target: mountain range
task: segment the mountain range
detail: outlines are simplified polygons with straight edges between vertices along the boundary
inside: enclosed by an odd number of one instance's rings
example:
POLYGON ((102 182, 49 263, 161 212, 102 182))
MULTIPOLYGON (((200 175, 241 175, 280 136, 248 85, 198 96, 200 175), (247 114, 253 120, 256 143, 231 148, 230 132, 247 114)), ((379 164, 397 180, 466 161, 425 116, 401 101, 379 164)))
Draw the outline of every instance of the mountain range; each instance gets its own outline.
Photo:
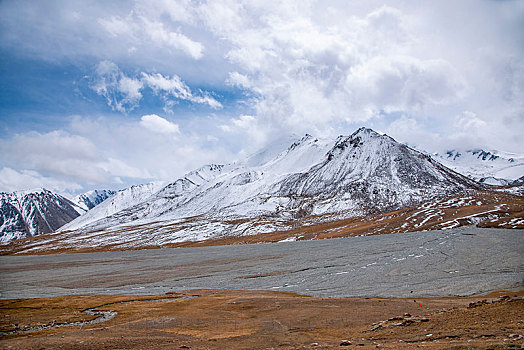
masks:
POLYGON ((77 196, 73 198, 68 198, 52 192, 44 188, 34 190, 20 191, 10 193, 0 192, 0 242, 8 242, 17 239, 31 237, 46 233, 51 233, 85 213, 117 192, 109 190, 93 190, 77 196))
POLYGON ((458 150, 454 149, 440 154, 435 152, 432 156, 446 166, 477 181, 492 185, 506 186, 507 185, 516 185, 524 183, 524 157, 515 154, 503 153, 495 151, 487 151, 480 149, 470 149, 458 150))
POLYGON ((78 195, 73 198, 73 202, 76 204, 86 212, 87 211, 102 203, 102 202, 116 193, 115 191, 109 190, 92 190, 85 193, 78 195))
MULTIPOLYGON (((362 128, 349 136, 340 136, 335 139, 319 139, 307 134, 303 138, 281 139, 261 151, 235 163, 204 166, 171 183, 156 183, 134 186, 117 192, 90 210, 60 228, 60 233, 50 238, 54 243, 60 236, 60 246, 73 249, 90 245, 126 248, 150 245, 154 246, 184 242, 222 239, 226 237, 241 237, 278 232, 286 232, 296 228, 355 218, 371 217, 433 202, 445 203, 450 198, 467 197, 470 204, 472 194, 488 191, 489 187, 446 167, 436 160, 443 157, 424 154, 370 129, 362 128)), ((46 246, 44 238, 37 245, 46 246)), ((495 199, 491 205, 501 205, 495 199)), ((482 204, 482 198, 475 202, 482 204)), ((412 227, 404 225, 405 230, 412 227)))
MULTIPOLYGON (((341 136, 334 140, 321 140, 307 135, 282 150, 277 147, 271 147, 240 162, 224 165, 208 165, 194 171, 164 187, 154 194, 148 191, 138 201, 122 197, 118 202, 119 211, 107 209, 116 206, 113 200, 104 202, 78 219, 64 226, 61 230, 102 229, 127 224, 139 225, 154 221, 177 220, 201 215, 211 218, 275 217, 289 219, 296 219, 314 214, 318 215, 337 213, 345 217, 366 215, 413 205, 430 199, 443 197, 469 189, 479 189, 481 185, 444 167, 430 158, 370 129, 361 128, 349 137, 341 136)), ((135 192, 136 188, 130 188, 128 192, 135 192)))
POLYGON ((10 193, 0 193, 0 242, 6 242, 17 239, 53 232, 67 223, 79 216, 84 210, 66 198, 45 189, 33 191, 25 191, 10 193))

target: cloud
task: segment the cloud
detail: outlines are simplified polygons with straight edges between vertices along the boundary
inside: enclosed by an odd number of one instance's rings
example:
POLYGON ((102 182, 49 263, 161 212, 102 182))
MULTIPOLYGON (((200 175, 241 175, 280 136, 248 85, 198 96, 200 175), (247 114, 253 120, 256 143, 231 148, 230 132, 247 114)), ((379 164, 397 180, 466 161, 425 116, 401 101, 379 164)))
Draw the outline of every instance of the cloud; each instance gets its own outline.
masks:
POLYGON ((464 111, 464 112, 456 116, 454 124, 459 130, 467 132, 471 132, 475 129, 486 127, 487 123, 479 118, 478 118, 476 114, 470 111, 464 111))
MULTIPOLYGON (((19 172, 28 171, 74 183, 114 184, 119 177, 124 184, 147 177, 169 179, 208 162, 227 161, 287 133, 310 133, 321 137, 347 134, 364 125, 383 130, 402 141, 432 149, 470 145, 517 152, 524 148, 521 132, 524 128, 524 4, 517 1, 453 1, 423 2, 417 5, 401 0, 383 5, 383 1, 243 1, 137 0, 133 2, 50 2, 0 2, 0 46, 9 61, 38 61, 44 67, 52 66, 49 77, 68 65, 89 76, 89 85, 101 98, 85 97, 97 112, 109 105, 115 112, 110 117, 75 109, 42 115, 38 121, 17 120, 24 110, 13 102, 15 113, 6 114, 5 130, 9 130, 0 142, 2 166, 19 172), (83 114, 71 122, 69 114, 83 114)), ((71 82, 63 77, 34 90, 56 105, 56 101, 73 95, 51 96, 49 87, 71 82)))
POLYGON ((125 95, 127 100, 136 101, 140 100, 142 97, 140 90, 142 89, 143 85, 141 81, 124 76, 122 76, 118 83, 118 91, 125 95))
POLYGON ((250 141, 246 144, 241 144, 242 148, 238 150, 238 156, 241 157, 256 151, 265 145, 271 138, 275 136, 270 133, 272 126, 251 115, 241 115, 237 118, 231 118, 225 123, 218 125, 218 129, 225 133, 226 137, 233 137, 235 139, 240 138, 250 141))
MULTIPOLYGON (((403 114, 418 122, 422 130, 439 138, 457 134, 454 118, 465 109, 477 114, 478 121, 492 120, 492 124, 503 119, 502 115, 523 115, 524 107, 515 97, 524 98, 518 83, 524 75, 523 52, 516 53, 513 45, 503 45, 491 34, 500 28, 483 28, 480 33, 465 27, 459 17, 449 18, 450 3, 444 2, 434 6, 410 7, 401 2, 395 2, 393 6, 381 6, 372 1, 365 5, 355 3, 325 10, 318 2, 311 1, 297 6, 272 2, 256 3, 203 3, 200 9, 202 19, 214 34, 232 45, 225 56, 235 67, 225 80, 229 85, 249 90, 257 96, 251 102, 259 125, 266 125, 267 135, 277 135, 284 130, 291 130, 298 133, 309 132, 319 135, 333 135, 361 124, 383 124, 381 119, 388 115, 403 114), (437 126, 427 129, 432 119, 441 119, 437 126), (439 37, 435 28, 447 32, 447 37, 439 37), (510 112, 505 106, 509 101, 516 109, 510 112), (489 43, 484 40, 488 35, 492 39, 489 43), (485 85, 488 80, 497 83, 485 85)), ((497 5, 484 3, 474 9, 477 22, 489 22, 490 10, 509 17, 509 4, 497 5)), ((481 144, 489 140, 479 122, 475 122, 476 127, 469 130, 481 144)), ((222 124, 219 129, 230 132, 235 128, 233 124, 222 124)), ((463 4, 459 11, 468 12, 471 4, 463 4)), ((516 15, 506 24, 519 22, 516 15)), ((506 36, 515 44, 515 36, 506 36)), ((457 136, 454 141, 461 142, 457 136)))
POLYGON ((181 100, 185 100, 200 104, 206 104, 214 109, 222 108, 222 104, 212 97, 206 92, 201 92, 196 94, 176 75, 170 76, 164 76, 160 73, 148 74, 142 72, 142 81, 154 90, 156 94, 159 94, 164 100, 167 106, 171 105, 173 102, 169 97, 173 97, 181 100))
POLYGON ((33 171, 47 177, 51 177, 72 183, 88 183, 92 185, 115 182, 116 177, 122 176, 142 179, 151 177, 146 169, 140 169, 127 165, 121 161, 111 160, 110 155, 106 154, 86 135, 78 135, 58 130, 43 134, 34 132, 16 135, 10 139, 0 141, 1 163, 10 168, 33 171))
POLYGON ((67 181, 62 181, 52 177, 46 177, 35 171, 26 170, 18 171, 4 166, 0 171, 0 192, 12 192, 16 191, 41 188, 45 188, 59 193, 72 192, 82 189, 82 186, 78 183, 67 181))
POLYGON ((196 94, 176 75, 166 77, 159 73, 153 74, 142 73, 142 81, 153 89, 158 94, 162 96, 167 106, 168 106, 174 102, 169 97, 173 97, 177 99, 189 101, 201 104, 205 104, 214 109, 218 109, 222 108, 222 104, 209 95, 209 93, 200 91, 201 92, 196 94))
POLYGON ((411 113, 415 113, 429 106, 445 105, 455 101, 459 98, 465 89, 465 84, 458 73, 448 62, 441 60, 421 60, 404 56, 395 56, 385 57, 379 56, 355 66, 347 76, 345 88, 353 106, 360 106, 370 108, 377 112, 381 110, 388 112, 402 111, 411 113))
POLYGON ((140 124, 146 128, 154 132, 168 134, 179 133, 179 125, 172 123, 165 119, 154 114, 151 115, 146 115, 142 116, 140 124))
POLYGON ((165 77, 161 74, 158 73, 154 74, 150 74, 142 73, 143 80, 152 88, 156 91, 160 91, 162 90, 171 92, 175 96, 181 98, 188 98, 191 94, 189 89, 186 84, 181 81, 180 77, 175 75, 172 77, 165 77))
POLYGON ((107 104, 115 110, 122 112, 130 111, 136 108, 142 96, 140 92, 143 86, 142 81, 128 77, 123 73, 115 63, 106 60, 98 63, 95 70, 95 74, 91 83, 91 87, 97 94, 106 98, 107 104))
POLYGON ((230 124, 223 124, 219 126, 221 130, 225 131, 226 132, 241 131, 245 131, 254 128, 256 128, 256 118, 252 116, 248 115, 242 115, 237 119, 234 118, 230 119, 230 124))
POLYGON ((139 103, 143 96, 142 91, 147 88, 151 88, 155 95, 159 96, 164 101, 164 111, 169 112, 171 107, 176 103, 176 100, 183 100, 206 105, 214 109, 218 109, 222 108, 222 104, 212 97, 206 91, 193 92, 187 84, 177 75, 165 76, 159 73, 148 73, 142 72, 136 77, 127 76, 115 63, 106 60, 98 63, 93 77, 90 86, 98 95, 105 97, 108 105, 114 110, 122 112, 129 112, 138 107, 139 103))
POLYGON ((403 112, 413 114, 423 113, 455 102, 464 95, 467 84, 451 63, 444 58, 418 57, 405 50, 416 44, 417 38, 409 34, 414 30, 404 13, 399 9, 383 6, 360 17, 350 17, 336 26, 321 26, 311 12, 312 4, 308 3, 300 7, 281 5, 271 2, 266 5, 245 3, 235 6, 213 3, 203 5, 206 23, 219 36, 225 38, 234 45, 225 56, 241 70, 230 72, 226 82, 231 85, 249 89, 258 94, 254 106, 259 118, 272 125, 273 129, 315 132, 319 134, 331 134, 336 126, 342 124, 367 122, 383 113, 403 112), (266 13, 261 18, 253 19, 258 13, 266 13))
POLYGON ((228 77, 226 81, 227 84, 234 86, 236 86, 247 89, 253 88, 253 86, 251 83, 249 78, 245 75, 241 74, 238 72, 230 72, 228 77))
POLYGON ((154 22, 150 21, 145 18, 142 18, 143 29, 152 41, 162 45, 166 45, 166 46, 181 50, 195 59, 199 59, 202 58, 204 48, 202 44, 192 40, 186 36, 178 32, 174 32, 167 30, 161 22, 154 22))

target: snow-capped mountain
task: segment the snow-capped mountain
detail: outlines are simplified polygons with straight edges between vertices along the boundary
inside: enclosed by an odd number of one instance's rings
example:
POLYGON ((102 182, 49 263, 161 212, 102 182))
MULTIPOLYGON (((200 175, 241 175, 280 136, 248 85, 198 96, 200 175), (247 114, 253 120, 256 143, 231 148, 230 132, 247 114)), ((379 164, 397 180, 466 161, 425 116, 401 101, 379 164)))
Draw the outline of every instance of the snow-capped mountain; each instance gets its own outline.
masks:
POLYGON ((524 157, 513 154, 503 153, 495 151, 487 151, 480 149, 475 149, 471 150, 452 150, 445 152, 432 155, 440 162, 446 166, 477 181, 492 185, 498 185, 519 184, 519 178, 524 177, 524 157))
MULTIPOLYGON (((369 129, 361 128, 350 136, 341 136, 334 140, 321 140, 307 135, 282 150, 280 146, 268 148, 242 161, 226 165, 210 165, 203 167, 147 196, 137 196, 132 200, 116 195, 64 227, 61 231, 77 229, 84 231, 121 228, 138 231, 145 225, 160 222, 178 222, 183 219, 199 216, 214 220, 228 220, 259 217, 292 220, 311 215, 334 214, 344 217, 363 215, 410 206, 436 198, 441 198, 470 189, 480 189, 481 185, 445 167, 423 154, 397 142, 388 136, 379 134, 369 129)), ((220 227, 214 226, 209 235, 218 236, 224 234, 220 227)))
POLYGON ((83 214, 84 212, 89 210, 100 204, 105 200, 117 192, 110 190, 92 190, 85 193, 78 195, 74 197, 73 202, 81 208, 85 210, 79 214, 83 214))
POLYGON ((16 239, 52 232, 79 216, 80 208, 66 198, 45 189, 10 193, 0 193, 0 242, 7 242, 16 239))
POLYGON ((163 182, 154 182, 140 185, 135 185, 125 189, 116 192, 75 220, 63 226, 60 230, 73 230, 114 214, 122 210, 147 200, 153 193, 155 193, 166 184, 163 182))

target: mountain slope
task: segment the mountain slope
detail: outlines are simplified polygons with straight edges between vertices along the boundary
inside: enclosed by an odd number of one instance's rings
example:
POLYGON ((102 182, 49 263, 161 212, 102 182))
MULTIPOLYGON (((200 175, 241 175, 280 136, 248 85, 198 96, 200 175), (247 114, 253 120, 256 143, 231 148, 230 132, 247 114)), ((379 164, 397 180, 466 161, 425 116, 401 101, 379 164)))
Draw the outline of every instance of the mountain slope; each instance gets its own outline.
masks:
POLYGON ((144 201, 163 186, 164 183, 160 182, 147 183, 149 184, 136 185, 116 192, 111 196, 79 217, 75 220, 63 226, 61 230, 73 230, 89 224, 96 221, 109 216, 120 211, 144 201))
POLYGON ((78 195, 74 197, 73 202, 86 211, 87 211, 102 203, 104 201, 111 196, 117 192, 110 190, 92 190, 85 193, 78 195))
MULTIPOLYGON (((120 211, 114 210, 104 217, 93 215, 97 210, 101 212, 105 203, 66 226, 62 230, 79 229, 86 231, 126 226, 137 227, 153 222, 179 221, 189 217, 202 216, 211 220, 226 220, 261 217, 280 219, 298 219, 307 215, 337 214, 341 217, 354 217, 413 205, 436 198, 441 198, 470 189, 480 189, 481 185, 444 167, 430 158, 370 129, 361 128, 349 137, 340 137, 335 140, 320 140, 307 135, 273 157, 260 157, 261 152, 243 161, 227 165, 212 165, 201 168, 170 184, 148 198, 128 205, 120 211), (91 213, 92 219, 85 220, 91 213)), ((216 226, 211 234, 216 235, 225 234, 216 226)))
POLYGON ((425 200, 458 192, 468 188, 479 188, 478 184, 448 169, 424 155, 398 143, 390 137, 381 135, 369 129, 360 129, 349 137, 339 137, 323 161, 313 167, 306 172, 294 174, 279 184, 278 192, 285 195, 295 195, 324 201, 322 205, 316 204, 314 212, 319 214, 341 210, 351 207, 369 213, 413 205, 425 200))
POLYGON ((473 149, 471 150, 453 150, 435 154, 434 157, 440 162, 446 166, 467 176, 475 180, 494 185, 500 185, 517 184, 519 178, 524 177, 524 157, 513 154, 506 154, 494 151, 485 151, 481 149, 473 149))
POLYGON ((79 209, 74 203, 63 197, 45 189, 29 192, 0 193, 0 242, 6 242, 15 239, 34 236, 45 233, 50 233, 79 216, 79 209))

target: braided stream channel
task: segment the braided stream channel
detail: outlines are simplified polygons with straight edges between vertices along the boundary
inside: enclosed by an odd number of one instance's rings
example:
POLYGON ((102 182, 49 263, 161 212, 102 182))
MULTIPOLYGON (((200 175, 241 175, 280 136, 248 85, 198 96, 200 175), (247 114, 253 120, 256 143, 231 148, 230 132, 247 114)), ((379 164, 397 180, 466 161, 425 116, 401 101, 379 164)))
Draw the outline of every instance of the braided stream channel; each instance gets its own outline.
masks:
POLYGON ((83 310, 81 312, 87 315, 96 316, 94 319, 87 321, 86 320, 80 321, 56 323, 54 322, 42 325, 28 327, 21 329, 17 329, 10 331, 0 331, 0 336, 4 336, 18 334, 33 332, 62 327, 71 327, 78 326, 82 327, 88 325, 106 322, 116 317, 118 312, 110 310, 106 311, 102 311, 96 310, 100 308, 118 304, 125 304, 139 302, 154 302, 179 301, 198 297, 195 295, 178 295, 177 297, 150 299, 142 299, 130 300, 108 303, 83 310))

